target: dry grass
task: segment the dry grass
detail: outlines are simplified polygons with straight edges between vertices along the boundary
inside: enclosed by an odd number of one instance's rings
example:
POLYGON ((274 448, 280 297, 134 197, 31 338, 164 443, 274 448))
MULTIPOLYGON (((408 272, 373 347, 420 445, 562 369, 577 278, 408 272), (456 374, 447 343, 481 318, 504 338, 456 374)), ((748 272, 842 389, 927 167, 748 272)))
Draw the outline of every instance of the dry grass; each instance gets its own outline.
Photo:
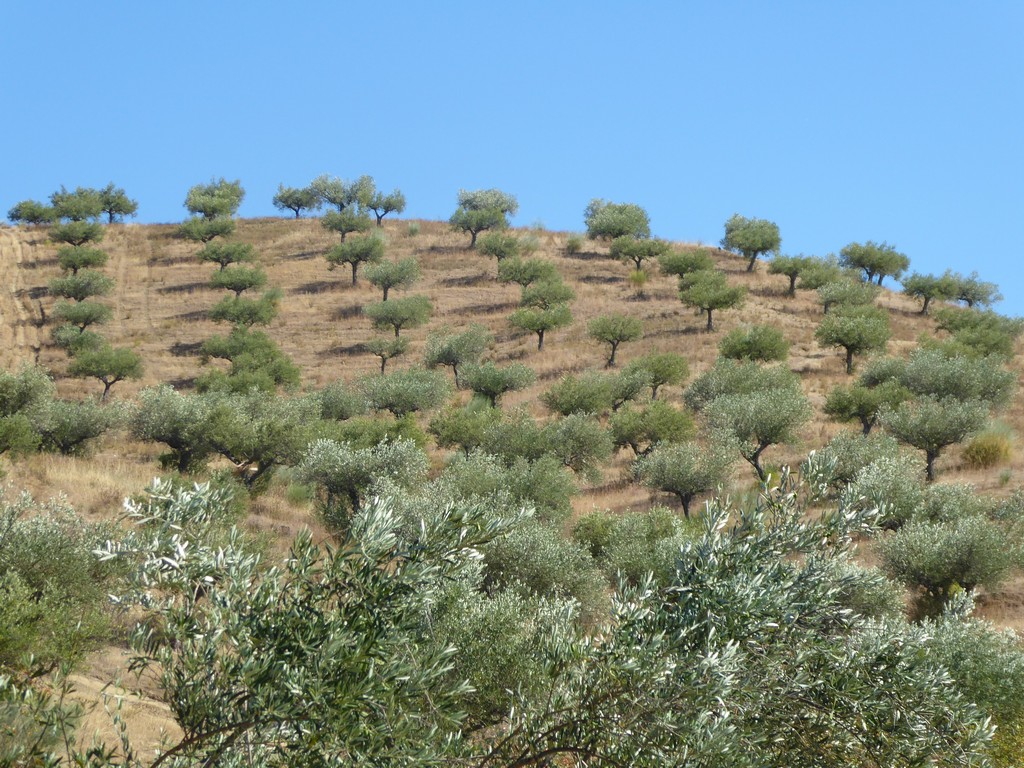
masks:
MULTIPOLYGON (((791 345, 788 365, 801 376, 804 390, 819 411, 798 445, 770 448, 764 458, 771 465, 800 461, 809 449, 820 446, 842 427, 826 420, 820 410, 829 389, 848 380, 840 353, 819 347, 812 334, 822 314, 813 292, 786 297, 786 277, 769 275, 761 263, 753 273, 746 272, 744 259, 713 250, 715 261, 733 283, 749 289, 744 307, 716 314, 716 332, 704 333, 704 319, 679 303, 674 280, 653 269, 640 300, 629 281, 630 267, 607 259, 607 246, 586 241, 582 253, 565 254, 566 233, 541 232, 536 256, 552 261, 576 292, 573 326, 548 334, 543 352, 536 351, 536 337, 512 331, 506 320, 518 301, 519 288, 495 281, 496 262, 465 248, 468 239, 438 222, 420 222, 420 234, 409 237, 407 221, 385 221, 389 258, 418 257, 424 277, 412 292, 426 294, 434 304, 434 317, 426 327, 403 332, 411 341, 410 353, 389 365, 400 367, 419 362, 428 333, 443 326, 486 325, 496 335, 495 361, 522 361, 537 371, 536 385, 506 398, 507 407, 525 407, 538 417, 546 417, 537 396, 566 372, 602 367, 606 348, 586 337, 587 322, 603 313, 626 312, 644 321, 645 338, 620 347, 620 366, 649 351, 677 352, 687 357, 694 377, 714 362, 721 337, 742 324, 769 324, 781 330, 791 345)), ((203 340, 227 330, 206 319, 205 313, 223 294, 206 286, 214 268, 195 259, 198 246, 176 238, 174 225, 114 225, 101 245, 111 256, 106 272, 116 278, 116 291, 108 300, 114 311, 113 321, 101 330, 114 343, 135 348, 146 362, 143 380, 117 384, 114 397, 131 398, 140 388, 164 382, 187 388, 203 370, 195 353, 203 340)), ((234 239, 255 245, 272 284, 284 290, 281 313, 267 331, 302 369, 304 389, 377 372, 378 359, 360 350, 360 345, 375 335, 360 309, 381 297, 365 280, 351 287, 348 270, 329 271, 323 255, 337 239, 316 221, 269 218, 239 221, 234 239)), ((9 371, 22 362, 38 361, 54 372, 61 394, 78 398, 98 394, 98 383, 66 378, 66 355, 49 342, 49 330, 40 323, 52 307, 44 286, 58 274, 54 248, 37 229, 0 229, 0 363, 9 371)), ((90 459, 39 456, 5 467, 9 484, 44 498, 61 492, 88 517, 110 517, 118 514, 123 497, 141 490, 157 472, 159 448, 117 435, 106 439, 90 459)), ((317 526, 307 502, 291 500, 281 481, 253 503, 247 525, 266 536, 274 549, 283 548, 301 526, 317 526)), ((600 508, 619 511, 672 501, 628 482, 629 452, 617 454, 599 485, 586 489, 573 501, 576 515, 600 508)), ((957 449, 949 449, 937 465, 943 481, 974 483, 982 494, 1006 494, 1024 478, 1024 457, 1016 454, 997 470, 967 470, 957 449), (999 480, 1008 471, 1011 483, 999 480)), ((878 304, 889 310, 894 330, 889 352, 908 353, 922 334, 935 334, 933 321, 917 313, 917 302, 884 290, 878 304)), ((1006 626, 1024 626, 1024 579, 985 599, 983 613, 1006 626)), ((161 703, 131 700, 133 724, 144 743, 156 744, 160 728, 171 726, 161 703)), ((102 682, 112 680, 121 663, 120 649, 109 649, 96 657, 89 674, 77 681, 84 695, 95 697, 102 682)), ((1016 433, 1024 429, 1024 401, 1018 396, 1001 418, 1016 433)), ((740 462, 728 491, 746 494, 754 485, 749 467, 740 462)), ((678 401, 681 389, 666 388, 663 397, 678 401)))

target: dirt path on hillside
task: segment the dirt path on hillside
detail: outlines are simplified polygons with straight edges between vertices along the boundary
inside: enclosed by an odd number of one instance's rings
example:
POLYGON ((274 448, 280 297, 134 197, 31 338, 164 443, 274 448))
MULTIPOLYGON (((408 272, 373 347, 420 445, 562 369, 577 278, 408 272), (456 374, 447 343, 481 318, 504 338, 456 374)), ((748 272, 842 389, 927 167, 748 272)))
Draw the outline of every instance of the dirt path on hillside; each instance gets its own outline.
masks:
POLYGON ((25 282, 25 269, 26 247, 18 233, 0 228, 0 368, 10 371, 27 362, 37 362, 41 349, 40 329, 43 323, 41 306, 34 305, 25 282))

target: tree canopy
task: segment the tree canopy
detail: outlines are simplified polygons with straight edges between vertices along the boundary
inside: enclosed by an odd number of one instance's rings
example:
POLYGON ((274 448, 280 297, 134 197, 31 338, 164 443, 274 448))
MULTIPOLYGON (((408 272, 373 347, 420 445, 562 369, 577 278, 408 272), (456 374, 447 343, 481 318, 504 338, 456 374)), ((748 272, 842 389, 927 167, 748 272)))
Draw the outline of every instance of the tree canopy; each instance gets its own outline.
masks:
POLYGON ((777 252, 782 243, 778 225, 765 219, 749 218, 735 214, 725 222, 725 233, 721 243, 723 248, 739 253, 748 260, 747 271, 752 271, 758 256, 771 252, 777 252))

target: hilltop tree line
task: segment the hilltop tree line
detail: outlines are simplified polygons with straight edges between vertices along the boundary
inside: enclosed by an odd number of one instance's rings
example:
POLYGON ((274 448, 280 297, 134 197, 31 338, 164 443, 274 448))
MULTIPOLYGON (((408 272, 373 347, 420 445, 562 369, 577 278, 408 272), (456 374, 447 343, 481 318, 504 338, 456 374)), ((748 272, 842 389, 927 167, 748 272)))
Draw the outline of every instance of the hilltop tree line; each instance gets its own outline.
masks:
MULTIPOLYGON (((394 260, 371 218, 402 210, 380 200, 369 176, 349 182, 324 175, 304 190, 278 190, 282 211, 330 209, 320 221, 340 238, 324 255, 329 269, 346 266, 355 285, 360 274, 383 294, 363 312, 380 334, 365 345, 380 361, 380 373, 299 393, 300 371, 265 332, 281 303, 252 246, 231 239, 244 189, 223 179, 191 188, 179 236, 198 243, 197 259, 212 266, 210 285, 226 292, 208 313, 231 330, 202 344, 201 358, 214 361, 190 392, 151 386, 130 402, 60 401, 47 372, 34 366, 0 374, 0 452, 14 457, 38 450, 80 453, 108 429, 165 447, 160 463, 176 474, 127 502, 128 527, 86 525, 66 507, 4 502, 0 534, 0 713, 17 737, 0 745, 5 760, 145 765, 127 737, 83 751, 67 738, 79 714, 59 691, 33 684, 110 636, 113 617, 105 595, 142 617, 130 641, 136 664, 158 682, 183 733, 155 762, 263 765, 349 763, 490 766, 724 764, 788 765, 1013 764, 1013 739, 1024 723, 1024 656, 1016 642, 970 615, 977 590, 995 588, 1018 567, 1024 501, 980 498, 970 486, 934 483, 943 450, 979 434, 1012 397, 1016 380, 1005 364, 1023 327, 984 308, 998 297, 995 286, 946 272, 926 294, 910 277, 903 284, 943 332, 905 357, 888 357, 889 315, 874 304, 884 277, 900 278, 910 261, 886 243, 850 244, 835 258, 783 256, 777 225, 734 215, 721 244, 753 268, 767 253, 788 294, 816 290, 822 310, 816 340, 841 351, 847 380, 827 394, 825 413, 856 426, 805 458, 797 478, 770 468, 765 455, 796 440, 813 413, 779 330, 754 324, 721 335, 718 361, 692 378, 687 359, 675 353, 622 354, 644 336, 643 322, 625 312, 598 316, 585 329, 600 363, 556 380, 539 397, 548 416, 538 419, 508 402, 537 379, 530 364, 495 360, 493 332, 482 326, 431 329, 419 362, 388 372, 388 363, 409 354, 406 330, 427 325, 434 310, 427 296, 412 294, 421 273, 416 259, 394 260), (307 491, 332 540, 327 547, 301 534, 278 564, 244 531, 245 499, 280 478, 307 491), (679 504, 619 515, 598 511, 579 516, 564 536, 578 489, 599 482, 616 451, 629 455, 629 477, 679 504), (732 506, 715 493, 740 465, 762 484, 760 497, 732 506), (854 542, 873 539, 881 568, 861 568, 851 558, 854 542), (445 457, 431 473, 430 445, 445 457)), ((470 235, 469 248, 497 261, 496 280, 521 288, 510 325, 537 338, 538 356, 549 334, 571 324, 574 292, 530 239, 507 231, 517 200, 500 190, 460 191, 451 229, 470 235)), ((739 305, 745 295, 705 249, 682 249, 651 236, 650 221, 640 206, 594 200, 584 213, 591 245, 630 267, 639 298, 652 267, 678 282, 678 299, 707 319, 739 305)), ((53 196, 47 225, 66 276, 50 292, 67 302, 55 338, 83 338, 105 313, 82 325, 68 319, 113 286, 103 277, 102 226, 88 190, 53 196), (61 227, 95 236, 62 240, 61 227)), ((69 371, 92 342, 77 341, 69 371)), ((104 395, 121 379, 107 370, 104 395)))

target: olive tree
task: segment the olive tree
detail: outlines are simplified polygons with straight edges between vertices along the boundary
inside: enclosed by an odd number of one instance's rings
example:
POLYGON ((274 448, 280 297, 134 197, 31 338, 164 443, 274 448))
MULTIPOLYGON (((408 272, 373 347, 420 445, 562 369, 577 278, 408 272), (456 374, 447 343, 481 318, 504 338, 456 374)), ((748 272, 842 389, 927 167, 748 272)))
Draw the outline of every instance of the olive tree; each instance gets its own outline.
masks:
POLYGON ((663 401, 653 401, 640 405, 629 405, 614 412, 609 419, 609 427, 615 448, 629 447, 636 457, 647 455, 657 446, 663 443, 678 443, 693 437, 694 425, 692 418, 685 412, 663 401))
POLYGON ((856 307, 872 305, 876 299, 880 290, 876 284, 841 277, 837 280, 824 283, 816 288, 819 300, 823 308, 823 313, 827 315, 833 307, 856 307))
POLYGON ((184 205, 193 216, 198 216, 204 219, 229 218, 236 214, 241 204, 245 194, 239 180, 231 181, 221 178, 206 184, 199 184, 190 188, 186 197, 184 205))
POLYGON ((51 295, 80 302, 93 296, 102 296, 107 295, 113 290, 114 284, 113 279, 96 270, 90 269, 83 269, 74 274, 67 275, 51 280, 48 285, 51 295))
POLYGON ((93 269, 102 267, 107 263, 108 257, 107 253, 96 248, 68 246, 59 249, 57 255, 58 264, 63 271, 75 274, 81 269, 89 268, 93 269))
POLYGON ((459 333, 455 333, 448 330, 441 330, 428 335, 424 355, 424 363, 429 369, 440 365, 452 368, 456 388, 460 386, 459 367, 477 363, 485 352, 494 342, 493 334, 484 326, 476 324, 459 333))
POLYGON ((721 242, 722 248, 739 253, 748 260, 747 272, 752 272, 758 256, 771 252, 777 252, 781 244, 781 238, 778 225, 765 219, 749 218, 735 214, 725 222, 725 233, 721 242))
POLYGON ((179 225, 177 232, 179 236, 187 240, 206 244, 218 237, 226 237, 235 231, 236 225, 234 220, 226 217, 220 217, 209 219, 199 216, 194 216, 179 225))
POLYGON ((651 389, 651 399, 656 400, 660 388, 664 386, 675 386, 680 384, 689 376, 689 367, 685 358, 677 353, 664 353, 652 352, 633 360, 628 364, 625 370, 630 371, 636 370, 644 372, 648 378, 648 384, 651 389))
POLYGON ((650 238, 650 223, 648 213, 638 205, 630 203, 614 203, 599 199, 593 199, 584 210, 584 220, 588 236, 592 239, 613 240, 620 237, 628 237, 640 240, 650 238))
POLYGON ((895 406, 884 406, 879 413, 878 421, 899 441, 917 448, 925 453, 927 479, 932 482, 935 478, 935 462, 944 448, 961 442, 982 429, 988 421, 989 415, 988 405, 980 401, 963 401, 950 397, 940 399, 930 396, 922 396, 895 406))
POLYGON ((101 241, 105 235, 103 226, 97 222, 72 220, 67 222, 56 222, 49 228, 48 235, 50 241, 76 247, 80 247, 87 244, 101 241))
POLYGON ((798 430, 811 418, 811 408, 806 396, 797 388, 784 388, 764 389, 753 393, 720 395, 711 401, 706 410, 706 417, 713 427, 731 438, 737 445, 742 456, 754 469, 761 481, 766 480, 766 473, 760 462, 763 451, 772 445, 793 442, 798 430))
POLYGON ((716 270, 705 270, 691 273, 680 278, 679 297, 683 304, 694 307, 707 316, 706 330, 710 332, 714 330, 713 315, 715 311, 738 307, 742 304, 747 290, 740 286, 730 286, 725 274, 716 270))
POLYGON ((615 237, 610 246, 610 256, 626 264, 632 263, 637 271, 643 269, 644 263, 648 261, 656 261, 670 252, 671 248, 669 243, 660 239, 638 239, 628 235, 615 237))
POLYGON ((338 211, 329 211, 321 219, 321 225, 325 229, 339 234, 341 243, 345 243, 348 234, 365 232, 372 227, 372 221, 366 213, 359 209, 350 206, 338 211))
POLYGON ((864 243, 851 243, 843 248, 840 252, 840 264, 846 267, 854 268, 862 271, 866 283, 876 279, 876 284, 881 286, 883 279, 888 276, 898 279, 909 268, 910 260, 905 254, 899 252, 893 247, 884 242, 878 243, 868 241, 864 243))
POLYGON ((380 329, 392 329, 397 339, 401 330, 421 326, 428 322, 433 312, 433 306, 428 297, 421 295, 415 295, 372 304, 365 306, 363 312, 372 321, 375 328, 380 329))
POLYGON ((302 188, 286 187, 281 183, 272 201, 275 208, 282 211, 289 210, 293 212, 296 219, 300 218, 302 210, 312 211, 317 210, 322 206, 323 202, 315 190, 310 187, 302 188))
POLYGON ((879 414, 883 407, 894 407, 910 397, 911 393, 897 381, 889 380, 874 386, 868 386, 861 382, 850 385, 837 385, 827 395, 824 406, 825 414, 841 422, 856 421, 860 423, 863 435, 868 436, 878 420, 879 414))
POLYGON ((233 266, 229 268, 219 270, 213 274, 210 280, 211 287, 228 290, 234 293, 236 297, 249 290, 263 288, 267 282, 267 274, 259 267, 233 266))
POLYGON ((956 275, 954 292, 952 298, 957 301, 962 301, 968 308, 981 307, 987 307, 996 302, 1001 301, 1003 297, 998 291, 998 286, 994 283, 981 281, 977 272, 972 272, 968 277, 956 275))
POLYGON ((943 275, 938 276, 914 272, 902 280, 903 293, 908 296, 922 300, 921 314, 928 314, 929 306, 932 301, 947 301, 956 297, 956 277, 948 269, 943 275))
POLYGON ((643 337, 643 323, 638 319, 619 314, 596 317, 588 325, 588 336, 597 341, 608 344, 610 348, 605 367, 614 367, 616 354, 621 343, 638 340, 643 337))
POLYGON ((322 205, 333 206, 338 214, 353 209, 364 209, 369 205, 376 191, 375 184, 372 177, 364 175, 352 182, 325 174, 318 177, 311 182, 309 189, 315 193, 322 205))
POLYGON ((890 330, 888 316, 884 310, 871 306, 847 307, 839 311, 833 311, 824 317, 815 332, 815 338, 821 345, 839 347, 845 350, 846 371, 848 375, 853 374, 854 356, 871 352, 884 352, 890 336, 890 330))
POLYGON ((771 326, 763 325, 754 325, 745 327, 735 328, 724 336, 719 345, 719 354, 723 358, 769 362, 785 360, 788 355, 789 345, 781 331, 771 326))
POLYGON ((380 359, 380 373, 384 375, 387 362, 404 354, 409 350, 409 341, 405 338, 378 337, 368 341, 363 345, 366 350, 380 359))
POLYGON ((62 185, 61 189, 50 196, 50 202, 56 218, 74 222, 95 221, 104 213, 103 200, 99 191, 95 189, 79 187, 73 191, 69 191, 62 185))
POLYGON ((707 249, 700 248, 679 252, 671 251, 661 255, 658 259, 659 267, 664 274, 680 277, 696 272, 715 269, 714 261, 707 249))
POLYGON ((137 214, 138 202, 129 198, 124 189, 116 187, 112 182, 99 191, 101 206, 101 211, 107 215, 109 224, 113 224, 119 219, 123 220, 125 216, 133 217, 137 214))
POLYGON ((772 259, 768 267, 768 272, 772 274, 783 275, 789 279, 787 295, 793 298, 796 294, 797 280, 805 273, 814 269, 815 262, 813 258, 801 255, 796 256, 779 254, 772 259))
POLYGON ((105 401, 112 386, 123 380, 141 378, 143 371, 142 358, 131 349, 104 344, 98 348, 81 350, 73 358, 68 369, 69 375, 76 378, 95 378, 104 385, 101 401, 105 401))
POLYGON ((478 235, 483 231, 508 228, 508 216, 514 216, 518 209, 518 202, 514 196, 497 189, 487 189, 474 191, 460 190, 458 194, 458 207, 448 221, 454 231, 468 232, 471 236, 469 248, 476 248, 478 235))
POLYGON ((492 408, 496 408, 501 397, 509 392, 525 389, 535 381, 535 372, 527 366, 519 363, 514 363, 504 366, 499 366, 490 361, 480 364, 471 362, 465 366, 460 384, 486 400, 492 408))
POLYGON ((378 227, 382 226, 382 221, 384 217, 390 213, 403 213, 406 207, 406 198, 400 190, 396 189, 388 195, 378 191, 374 194, 367 203, 366 207, 374 212, 376 218, 376 222, 378 227))
POLYGON ((423 369, 411 368, 390 374, 367 377, 360 382, 360 388, 371 410, 380 411, 387 411, 397 418, 410 414, 434 409, 446 401, 452 392, 450 386, 442 373, 423 369))
POLYGON ((556 267, 551 262, 536 258, 522 259, 518 257, 509 257, 499 261, 497 277, 500 283, 515 283, 523 289, 535 283, 558 281, 560 277, 556 267))
POLYGON ((686 518, 690 517, 691 503, 696 496, 714 490, 725 482, 735 461, 735 454, 727 445, 717 444, 705 446, 694 442, 676 442, 656 445, 647 455, 639 457, 634 463, 632 469, 634 476, 650 488, 674 495, 678 499, 686 518))
POLYGON ((55 213, 51 207, 34 200, 23 200, 11 207, 7 213, 8 219, 15 224, 38 225, 51 223, 55 217, 55 213))
POLYGON ((217 264, 222 271, 232 264, 248 263, 256 260, 256 253, 252 245, 244 243, 233 242, 229 243, 207 243, 197 254, 198 260, 217 264))
POLYGON ((161 464, 183 473, 195 472, 202 469, 212 451, 207 434, 210 399, 202 395, 177 391, 166 384, 157 387, 144 389, 138 396, 136 406, 131 413, 129 425, 132 433, 137 439, 162 443, 170 450, 160 457, 161 464))
POLYGON ((385 252, 385 244, 382 238, 375 236, 367 236, 348 240, 332 247, 326 255, 330 270, 347 263, 351 269, 351 280, 353 286, 357 285, 357 275, 358 267, 362 264, 372 264, 382 260, 385 252))
POLYGON ((258 299, 254 299, 236 295, 225 297, 208 311, 209 318, 215 322, 226 322, 238 327, 250 328, 255 325, 269 325, 278 313, 278 307, 281 297, 280 289, 270 289, 262 294, 258 299))
POLYGON ((371 284, 382 290, 383 294, 382 300, 387 302, 391 289, 409 289, 417 282, 420 276, 420 268, 417 259, 413 258, 399 260, 370 262, 366 270, 366 277, 371 284))

